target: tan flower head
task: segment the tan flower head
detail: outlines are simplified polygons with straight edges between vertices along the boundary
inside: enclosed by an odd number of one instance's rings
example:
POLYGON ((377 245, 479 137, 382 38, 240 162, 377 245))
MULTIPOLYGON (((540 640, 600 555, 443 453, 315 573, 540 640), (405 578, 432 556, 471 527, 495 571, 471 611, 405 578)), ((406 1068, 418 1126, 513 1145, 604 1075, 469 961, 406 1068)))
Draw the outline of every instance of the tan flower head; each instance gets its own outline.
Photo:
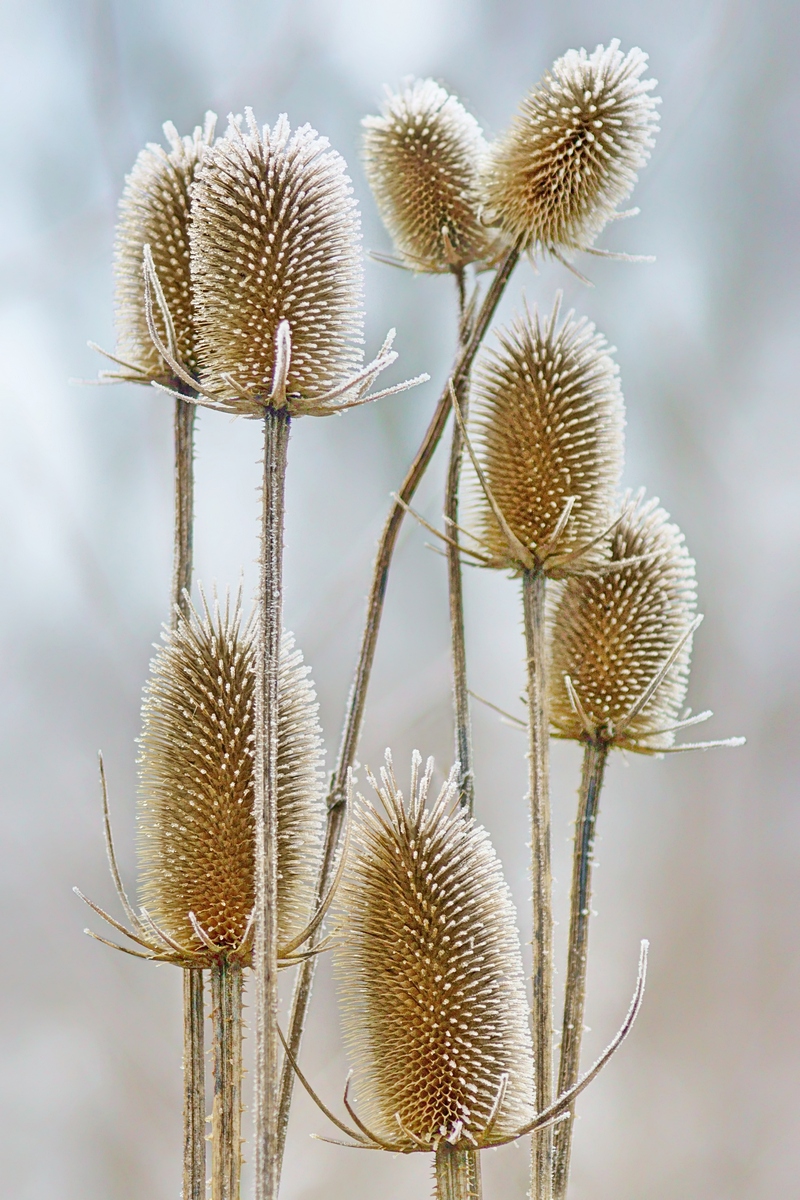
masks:
POLYGON ((482 1146, 520 1128, 531 1114, 533 1063, 521 955, 514 908, 489 836, 459 806, 455 771, 429 809, 426 804, 433 764, 431 759, 419 780, 419 754, 413 758, 410 798, 406 805, 395 780, 389 752, 378 790, 383 813, 359 796, 351 854, 339 899, 340 934, 335 959, 344 1011, 345 1038, 356 1069, 355 1080, 364 1122, 382 1146, 406 1152, 435 1150, 440 1140, 482 1146))
POLYGON ((647 161, 657 127, 656 107, 659 101, 650 95, 656 81, 640 79, 647 66, 647 56, 636 47, 623 56, 616 39, 607 48, 599 45, 593 53, 571 50, 558 60, 523 101, 510 128, 493 149, 485 184, 487 211, 510 239, 524 238, 529 248, 569 253, 591 248, 599 232, 616 214, 617 206, 628 197, 637 179, 636 171, 647 161))
POLYGON ((477 488, 477 533, 487 565, 518 570, 540 566, 552 577, 599 566, 608 552, 598 541, 610 525, 623 461, 624 407, 615 364, 604 339, 586 319, 575 320, 571 312, 559 326, 560 295, 550 315, 542 321, 536 308, 517 317, 510 327, 498 330, 495 348, 485 352, 476 369, 470 427, 484 486, 477 488))
MULTIPOLYGON (((190 372, 197 371, 197 337, 192 312, 188 232, 191 184, 213 138, 216 117, 208 112, 203 130, 197 127, 191 137, 180 137, 171 122, 162 127, 170 146, 169 152, 153 143, 141 151, 129 176, 120 203, 115 245, 116 311, 118 335, 117 355, 128 366, 112 377, 148 383, 152 380, 172 382, 172 373, 155 347, 149 334, 144 295, 143 262, 144 246, 149 245, 172 319, 178 356, 190 372)), ((157 310, 153 316, 161 337, 166 341, 168 336, 162 313, 157 310)))
POLYGON ((600 576, 568 579, 554 616, 550 706, 552 723, 561 736, 583 740, 590 737, 648 754, 671 747, 687 689, 696 604, 695 565, 686 548, 683 536, 654 498, 645 503, 625 497, 622 516, 611 537, 611 563, 629 559, 628 564, 600 576), (660 682, 639 712, 634 708, 658 678, 660 682))
POLYGON ((414 270, 440 272, 459 269, 471 262, 490 259, 497 253, 493 235, 480 220, 480 174, 488 150, 480 126, 459 100, 431 79, 413 81, 395 94, 388 89, 381 116, 363 118, 365 170, 382 218, 404 262, 414 270))
MULTIPOLYGON (((254 833, 253 820, 255 645, 248 628, 242 628, 239 604, 183 619, 156 655, 145 694, 140 760, 141 786, 138 814, 141 899, 151 919, 169 938, 195 955, 211 954, 209 943, 224 951, 249 955, 249 938, 254 900, 254 833)), ((314 692, 291 635, 283 634, 279 684, 278 830, 279 870, 278 895, 279 946, 286 946, 308 921, 313 900, 324 810, 321 788, 322 749, 314 692)))

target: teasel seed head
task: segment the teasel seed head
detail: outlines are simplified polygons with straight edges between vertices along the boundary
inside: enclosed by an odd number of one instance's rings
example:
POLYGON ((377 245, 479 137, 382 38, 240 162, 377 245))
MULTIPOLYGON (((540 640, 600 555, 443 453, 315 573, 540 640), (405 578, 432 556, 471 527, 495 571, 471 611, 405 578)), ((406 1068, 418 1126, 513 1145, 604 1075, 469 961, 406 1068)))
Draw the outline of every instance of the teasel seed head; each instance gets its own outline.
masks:
POLYGON ((359 796, 349 862, 338 900, 340 931, 335 950, 347 1045, 353 1062, 362 1118, 384 1147, 401 1151, 435 1150, 440 1140, 482 1146, 521 1127, 531 1114, 533 1062, 521 955, 514 908, 489 836, 459 805, 456 768, 432 805, 425 807, 434 762, 429 759, 424 775, 419 779, 420 756, 414 753, 409 803, 405 803, 394 777, 388 750, 380 786, 372 779, 384 812, 359 796))
POLYGON ((507 133, 494 145, 485 179, 485 197, 489 218, 495 220, 510 240, 522 238, 529 248, 567 254, 591 248, 602 228, 617 215, 617 206, 628 197, 649 154, 658 125, 656 111, 659 101, 650 94, 656 81, 640 79, 647 66, 647 56, 637 47, 623 55, 615 38, 608 47, 598 46, 593 53, 571 50, 558 60, 523 101, 507 133))
POLYGON ((362 120, 365 170, 382 218, 404 263, 416 271, 441 272, 462 270, 467 263, 490 260, 497 255, 496 237, 481 220, 480 176, 485 164, 487 146, 478 123, 457 98, 431 79, 417 79, 395 93, 388 89, 381 116, 368 116, 362 120))
POLYGON ((695 568, 680 531, 654 498, 646 502, 626 495, 621 516, 611 535, 611 562, 627 564, 602 575, 568 579, 565 584, 552 620, 551 720, 560 736, 581 740, 594 739, 644 753, 655 753, 671 747, 688 685, 692 631, 695 624, 697 602, 695 568), (666 666, 665 676, 641 710, 626 723, 626 716, 666 666), (583 715, 576 709, 575 696, 583 715))
MULTIPOLYGON (((145 694, 140 755, 141 788, 138 809, 138 840, 141 902, 157 926, 199 960, 213 956, 188 914, 220 951, 249 959, 251 916, 254 905, 254 779, 255 641, 236 604, 183 616, 155 657, 145 694)), ((279 684, 278 777, 278 915, 279 949, 305 927, 313 902, 324 815, 321 781, 323 753, 314 691, 290 633, 282 637, 279 684)))
POLYGON ((549 316, 542 320, 536 308, 517 317, 510 327, 497 330, 495 347, 485 352, 475 371, 470 425, 483 484, 474 486, 476 534, 486 554, 485 565, 518 570, 540 567, 551 578, 597 568, 608 554, 601 537, 610 524, 623 463, 624 406, 616 367, 605 340, 585 318, 575 320, 571 311, 559 326, 560 293, 549 316))
MULTIPOLYGON (((158 352, 149 333, 145 305, 143 269, 144 246, 149 245, 172 319, 178 356, 191 373, 198 370, 197 337, 192 306, 189 245, 190 190, 194 177, 213 139, 216 117, 208 112, 203 129, 197 126, 192 136, 180 137, 172 123, 166 122, 163 129, 171 150, 149 143, 138 156, 121 197, 115 244, 116 314, 119 358, 131 366, 122 377, 141 382, 173 382, 171 371, 158 352)), ((163 316, 157 308, 153 316, 162 339, 168 340, 163 316)))

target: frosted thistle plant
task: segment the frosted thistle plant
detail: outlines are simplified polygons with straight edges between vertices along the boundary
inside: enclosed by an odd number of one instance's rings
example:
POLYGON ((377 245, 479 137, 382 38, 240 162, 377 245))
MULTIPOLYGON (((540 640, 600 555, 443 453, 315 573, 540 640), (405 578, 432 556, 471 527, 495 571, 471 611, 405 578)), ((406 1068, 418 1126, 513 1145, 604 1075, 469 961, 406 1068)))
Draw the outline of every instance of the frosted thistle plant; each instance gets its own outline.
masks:
POLYGON ((364 117, 363 153, 365 169, 377 206, 403 263, 415 271, 460 272, 470 262, 491 261, 498 253, 496 237, 481 220, 480 176, 488 149, 478 122, 455 96, 431 79, 416 79, 395 93, 387 89, 381 115, 364 117))
POLYGON ((599 45, 590 56, 585 50, 570 50, 557 61, 522 102, 509 129, 493 147, 485 179, 485 197, 488 219, 494 220, 510 241, 520 240, 533 252, 541 250, 568 257, 581 250, 592 252, 595 240, 608 221, 621 215, 616 208, 631 194, 639 170, 647 161, 658 126, 656 108, 659 101, 651 95, 655 80, 642 80, 648 57, 636 47, 623 56, 616 38, 606 47, 599 45))

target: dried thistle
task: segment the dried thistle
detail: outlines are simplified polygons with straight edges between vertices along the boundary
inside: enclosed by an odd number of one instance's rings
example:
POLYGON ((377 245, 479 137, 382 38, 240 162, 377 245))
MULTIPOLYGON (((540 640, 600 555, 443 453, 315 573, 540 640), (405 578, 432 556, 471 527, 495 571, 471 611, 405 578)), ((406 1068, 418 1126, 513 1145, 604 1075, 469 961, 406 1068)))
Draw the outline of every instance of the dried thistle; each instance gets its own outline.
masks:
POLYGON ((559 59, 523 101, 510 128, 493 149, 485 182, 486 210, 510 240, 522 238, 529 249, 550 251, 557 256, 590 249, 606 222, 620 215, 616 207, 628 197, 637 179, 636 171, 647 161, 657 127, 656 105, 660 102, 650 94, 656 81, 640 79, 647 66, 647 57, 638 47, 623 55, 615 38, 607 48, 599 45, 593 53, 571 50, 559 59))
POLYGON ((616 368, 604 339, 586 319, 574 320, 571 311, 559 327, 560 293, 548 318, 541 322, 537 308, 516 318, 510 328, 497 330, 497 347, 485 353, 476 370, 471 423, 480 487, 477 491, 476 538, 482 552, 466 551, 485 565, 516 570, 540 570, 551 578, 600 567, 607 552, 599 542, 610 522, 623 460, 624 407, 616 368))
POLYGON ((138 156, 126 183, 120 203, 115 245, 116 313, 118 335, 117 354, 121 372, 105 373, 105 378, 124 379, 136 382, 174 382, 173 375, 154 344, 149 331, 143 272, 144 246, 149 246, 171 317, 171 330, 160 308, 152 315, 162 341, 173 341, 174 351, 189 372, 198 371, 197 338, 192 306, 189 245, 190 190, 195 175, 213 139, 216 117, 208 112, 203 129, 196 127, 192 136, 180 137, 171 121, 162 126, 171 150, 149 143, 138 156))
POLYGON ((531 1114, 533 1066, 520 948, 513 905, 488 834, 458 807, 456 778, 453 773, 430 808, 425 808, 433 762, 419 780, 419 755, 413 758, 410 799, 405 805, 388 754, 380 785, 372 781, 385 811, 385 817, 361 796, 353 850, 340 895, 341 940, 336 949, 346 1040, 356 1068, 356 1084, 364 1114, 379 1143, 400 1151, 435 1150, 440 1141, 480 1146, 517 1130, 531 1114))
POLYGON ((365 170, 382 218, 404 263, 414 270, 434 272, 461 271, 469 262, 493 260, 497 253, 496 238, 481 220, 480 178, 488 148, 477 121, 455 97, 431 79, 417 79, 395 94, 387 88, 381 117, 369 116, 362 120, 365 131, 363 141, 365 170))

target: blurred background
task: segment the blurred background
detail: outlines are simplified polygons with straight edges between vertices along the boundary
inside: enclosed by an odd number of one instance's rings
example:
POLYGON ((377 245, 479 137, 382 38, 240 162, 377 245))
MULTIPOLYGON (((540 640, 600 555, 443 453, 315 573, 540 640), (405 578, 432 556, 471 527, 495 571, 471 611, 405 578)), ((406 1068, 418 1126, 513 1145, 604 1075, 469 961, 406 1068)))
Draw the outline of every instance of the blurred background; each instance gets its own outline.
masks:
MULTIPOLYGON (((800 696, 800 475, 798 471, 800 92, 797 64, 800 7, 791 0, 675 0, 667 6, 608 0, 237 0, 7 0, 0 8, 3 111, 0 501, 2 770, 0 903, 5 944, 0 992, 0 1153, 3 1187, 16 1200, 164 1200, 180 1195, 180 972, 123 957, 82 936, 89 914, 69 890, 74 884, 117 912, 104 858, 96 752, 104 750, 123 871, 134 886, 136 756, 141 689, 168 605, 171 549, 171 401, 149 389, 69 386, 103 367, 85 339, 114 348, 111 259, 116 203, 137 151, 170 119, 188 133, 208 108, 312 122, 346 156, 363 212, 365 247, 389 251, 359 163, 359 122, 404 75, 433 75, 458 92, 492 136, 504 129, 521 95, 564 50, 618 39, 647 50, 663 101, 661 135, 633 197, 643 214, 606 231, 601 245, 658 257, 653 266, 581 259, 593 291, 556 264, 519 268, 502 311, 507 317, 524 294, 549 308, 557 287, 617 345, 628 412, 626 484, 660 495, 696 556, 704 624, 696 639, 690 702, 716 710, 706 736, 748 735, 745 749, 611 763, 600 821, 588 1009, 587 1059, 610 1038, 628 1004, 641 936, 653 943, 646 1007, 628 1044, 580 1102, 571 1196, 599 1200, 740 1200, 793 1194, 798 1176, 800 817, 796 723, 800 696)), ((297 422, 290 451, 286 618, 313 669, 332 763, 355 658, 373 548, 390 500, 422 433, 451 359, 455 328, 453 284, 367 265, 368 351, 396 324, 403 376, 429 370, 431 384, 335 421, 297 422)), ((393 569, 360 760, 377 766, 388 743, 403 773, 414 745, 446 769, 452 759, 445 567, 409 522, 393 569)), ((255 587, 259 427, 203 412, 198 423, 197 575, 207 585, 255 587)), ((429 1165, 424 1156, 359 1155, 308 1139, 327 1123, 300 1094, 294 1110, 282 1196, 288 1198, 429 1195, 429 1165)), ((528 940, 524 737, 476 705, 477 809, 502 856, 528 940)), ((489 573, 466 573, 472 687, 513 710, 523 681, 519 585, 489 573)), ((302 1064, 328 1102, 337 1105, 346 1073, 328 963, 321 966, 302 1064)), ((579 751, 554 746, 554 849, 562 951, 579 751)), ((484 1155, 487 1198, 526 1195, 527 1150, 518 1146, 484 1155)), ((420 493, 419 507, 438 521, 443 477, 441 455, 420 493)))

